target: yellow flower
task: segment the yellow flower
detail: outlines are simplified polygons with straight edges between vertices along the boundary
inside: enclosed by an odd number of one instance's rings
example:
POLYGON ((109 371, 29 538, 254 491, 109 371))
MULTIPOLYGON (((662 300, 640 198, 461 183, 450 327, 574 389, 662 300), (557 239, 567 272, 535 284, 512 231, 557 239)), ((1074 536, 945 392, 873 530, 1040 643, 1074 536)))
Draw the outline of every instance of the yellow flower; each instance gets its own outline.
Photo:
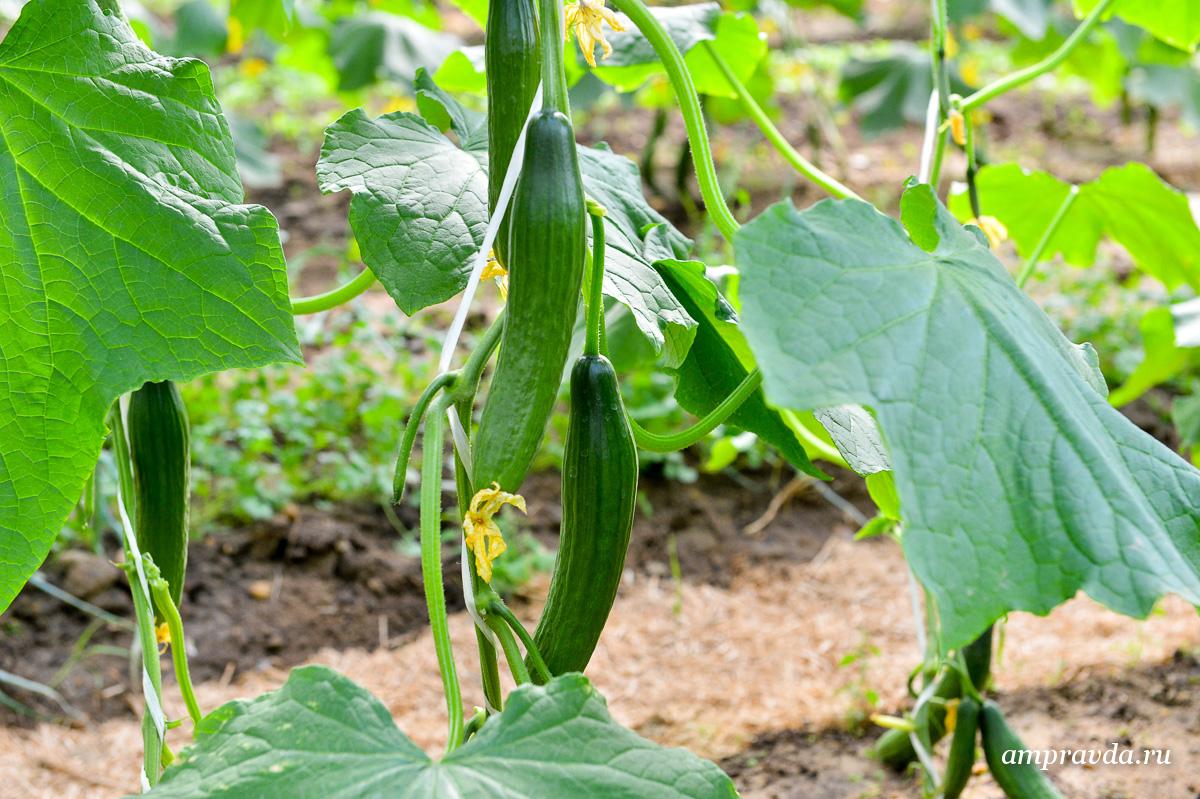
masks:
POLYGON ((227 31, 226 52, 233 54, 237 54, 241 52, 244 47, 245 39, 244 30, 240 20, 236 17, 230 17, 227 22, 227 31))
POLYGON ((1001 243, 1008 238, 1008 231, 1005 225, 996 218, 992 216, 985 215, 971 221, 976 224, 984 233, 989 243, 990 247, 994 250, 998 249, 1001 243))
POLYGON ((475 556, 476 571, 484 581, 490 583, 492 576, 492 562, 505 551, 507 547, 500 530, 493 517, 505 504, 511 505, 522 512, 526 512, 525 500, 521 496, 502 491, 497 483, 493 483, 491 487, 479 490, 473 497, 463 522, 466 546, 475 556))
POLYGON ((591 67, 595 67, 596 63, 593 51, 596 44, 600 43, 603 59, 612 54, 612 48, 606 39, 602 27, 603 23, 607 23, 613 31, 623 31, 624 27, 613 12, 604 5, 604 0, 580 0, 565 5, 565 28, 574 29, 577 41, 586 61, 591 67))
POLYGON ((247 78, 253 78, 258 76, 265 72, 268 67, 267 63, 263 58, 251 57, 242 60, 239 65, 240 72, 247 78))
POLYGON ((480 277, 482 281, 490 278, 494 279, 503 299, 507 300, 508 288, 508 274, 506 269, 500 265, 495 255, 494 250, 490 250, 488 254, 488 261, 480 277))
POLYGON ((959 146, 965 146, 965 120, 963 115, 957 108, 950 111, 948 119, 953 140, 959 146))
POLYGON ((156 642, 160 645, 160 654, 165 653, 171 642, 171 638, 168 625, 164 622, 155 627, 156 642))
POLYGON ((947 701, 946 706, 946 713, 944 721, 945 729, 947 733, 953 733, 956 727, 957 713, 961 699, 952 699, 947 701))

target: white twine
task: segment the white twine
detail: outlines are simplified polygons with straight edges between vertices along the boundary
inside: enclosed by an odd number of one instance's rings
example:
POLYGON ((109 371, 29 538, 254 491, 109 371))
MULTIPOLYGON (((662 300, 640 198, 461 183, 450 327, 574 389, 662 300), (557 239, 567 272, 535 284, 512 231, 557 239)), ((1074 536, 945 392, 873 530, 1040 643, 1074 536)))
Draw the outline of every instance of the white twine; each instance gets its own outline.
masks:
MULTIPOLYGON (((473 260, 471 272, 458 307, 442 343, 438 372, 443 373, 449 369, 472 302, 505 213, 513 195, 523 164, 527 131, 531 120, 541 108, 542 88, 540 83, 534 96, 525 122, 515 144, 494 211, 488 223, 482 243, 473 260)), ((493 632, 484 622, 477 608, 468 561, 469 550, 465 544, 465 530, 460 539, 462 548, 461 569, 465 605, 476 626, 493 647, 500 647, 493 632)), ((474 469, 467 435, 456 409, 452 404, 446 411, 454 447, 465 470, 469 473, 474 469)), ((490 713, 498 711, 487 702, 490 713)))
POLYGON ((931 93, 927 111, 925 127, 918 178, 919 183, 928 184, 931 176, 932 163, 936 139, 938 132, 940 113, 939 93, 936 86, 931 93))
MULTIPOLYGON (((144 571, 142 557, 132 525, 123 498, 120 481, 118 481, 116 499, 124 537, 133 560, 138 579, 138 584, 145 598, 147 605, 152 611, 153 605, 147 579, 144 571)), ((166 725, 164 712, 158 694, 155 690, 145 665, 145 659, 149 654, 143 651, 142 676, 142 683, 146 712, 151 716, 160 745, 164 741, 166 725)), ((128 434, 128 413, 130 396, 127 392, 119 398, 119 411, 121 415, 126 451, 132 452, 128 434)), ((141 785, 143 793, 149 791, 151 787, 143 760, 141 772, 141 785)))

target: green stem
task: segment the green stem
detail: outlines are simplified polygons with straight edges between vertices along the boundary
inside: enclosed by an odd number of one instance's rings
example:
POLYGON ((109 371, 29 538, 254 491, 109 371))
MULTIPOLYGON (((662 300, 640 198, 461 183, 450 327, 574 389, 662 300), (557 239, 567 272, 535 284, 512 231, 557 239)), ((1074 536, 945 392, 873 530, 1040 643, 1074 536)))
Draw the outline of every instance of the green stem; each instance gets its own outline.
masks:
POLYGON ((464 416, 462 407, 458 408, 465 425, 469 425, 470 414, 482 375, 488 362, 498 345, 504 329, 505 312, 503 308, 478 342, 465 363, 459 371, 460 377, 452 394, 454 400, 460 404, 465 400, 468 406, 464 416))
POLYGON ((293 315, 306 315, 328 310, 345 303, 363 293, 375 283, 376 277, 371 268, 364 268, 357 276, 347 283, 325 293, 308 297, 295 298, 291 300, 291 311, 293 315))
MULTIPOLYGON (((186 641, 181 617, 171 597, 167 581, 158 575, 157 579, 150 579, 149 583, 154 603, 168 627, 170 635, 170 644, 176 679, 188 713, 194 725, 198 725, 203 715, 200 709, 191 679, 186 650, 186 641)), ((146 554, 143 560, 152 562, 146 554)))
MULTIPOLYGON (((469 438, 471 434, 472 418, 477 391, 486 365, 499 343, 504 326, 503 308, 476 346, 461 371, 461 377, 452 394, 461 421, 469 438)), ((490 708, 498 710, 503 707, 503 696, 496 649, 477 624, 473 624, 479 657, 481 682, 486 701, 490 708)), ((474 493, 469 476, 456 449, 455 454, 455 479, 460 518, 464 518, 474 493)), ((476 596, 488 586, 478 577, 473 559, 464 554, 472 587, 476 596)))
POLYGON ((1035 247, 1028 260, 1016 279, 1018 288, 1023 288, 1028 281, 1032 277, 1052 238, 1073 205, 1078 195, 1078 186, 1072 185, 1069 191, 1035 247))
POLYGON ((715 224, 725 238, 730 241, 740 226, 730 210, 721 191, 713 160, 712 152, 697 91, 683 56, 662 25, 641 0, 613 0, 612 6, 626 14, 655 50, 669 78, 679 103, 691 149, 701 193, 715 224))
POLYGON ((539 677, 539 684, 549 682, 552 676, 537 646, 533 637, 502 600, 497 596, 489 604, 488 611, 503 619, 518 637, 525 648, 527 658, 539 677))
POLYGON ((945 120, 950 110, 950 92, 949 73, 946 55, 948 23, 948 10, 946 0, 932 0, 932 31, 931 42, 934 79, 937 90, 940 115, 939 125, 945 120))
POLYGON ((570 112, 564 60, 564 28, 562 0, 538 0, 538 18, 542 57, 543 108, 555 110, 569 116, 570 112))
POLYGON ((929 180, 929 185, 934 188, 935 194, 939 184, 947 143, 950 136, 949 131, 943 131, 936 134, 934 155, 932 161, 929 180))
MULTIPOLYGON (((154 614, 138 573, 138 560, 134 553, 133 544, 129 539, 134 531, 123 524, 122 540, 125 557, 123 567, 130 587, 144 673, 161 710, 162 704, 161 674, 154 623, 154 614)), ((137 513, 131 460, 119 400, 110 414, 110 423, 113 433, 114 456, 118 467, 118 496, 131 523, 136 523, 137 513)), ((163 736, 147 707, 143 712, 141 723, 143 742, 143 773, 151 786, 158 783, 165 753, 169 753, 163 736)))
MULTIPOLYGON (((490 708, 500 710, 503 706, 503 694, 496 651, 494 646, 477 624, 473 624, 479 657, 481 683, 486 701, 490 708)), ((464 517, 473 494, 469 477, 456 451, 455 456, 455 466, 456 488, 460 512, 460 518, 464 517)), ((466 560, 469 578, 472 582, 473 592, 477 599, 483 592, 492 590, 478 576, 473 560, 464 551, 463 556, 466 560)), ((469 401, 458 401, 458 410, 461 418, 469 419, 473 403, 473 398, 469 401)), ((469 421, 463 423, 469 425, 469 421)))
POLYGON ((421 564, 427 608, 446 700, 449 723, 446 752, 452 751, 461 742, 464 716, 461 692, 454 660, 446 609, 442 572, 441 543, 442 499, 441 495, 444 419, 448 399, 443 397, 426 419, 423 446, 420 515, 421 564))
POLYGON ((485 617, 486 622, 496 635, 501 645, 515 681, 519 686, 532 682, 529 672, 524 663, 523 656, 516 642, 513 632, 503 620, 493 616, 485 617))
POLYGON ((671 452, 683 449, 701 440, 736 411, 762 385, 762 373, 756 369, 747 375, 734 391, 698 422, 683 431, 667 435, 659 435, 647 431, 631 418, 629 419, 637 446, 647 451, 660 452, 671 452))
POLYGON ((1099 21, 1115 0, 1101 0, 1057 49, 1045 58, 1036 63, 993 82, 973 93, 964 100, 961 107, 964 112, 984 105, 993 99, 1017 88, 1058 67, 1099 21))
POLYGON ((393 504, 399 504, 402 500, 406 483, 406 472, 419 428, 428 408, 429 404, 440 391, 452 388, 460 376, 460 372, 452 371, 440 374, 426 387, 416 402, 403 432, 399 452, 394 471, 393 486, 393 504))
POLYGON ((604 306, 602 290, 605 264, 605 228, 604 217, 606 212, 602 205, 589 200, 588 209, 592 224, 593 242, 590 277, 590 282, 587 295, 584 354, 592 356, 598 355, 600 351, 602 331, 604 317, 603 310, 604 306))
POLYGON ((833 196, 840 199, 851 198, 860 199, 856 193, 820 169, 801 154, 790 144, 721 56, 711 41, 702 42, 712 59, 736 95, 743 108, 757 125, 765 137, 794 169, 833 196))
POLYGON ((974 219, 979 220, 982 214, 977 185, 978 164, 977 159, 974 127, 968 113, 963 113, 964 137, 964 148, 967 162, 966 175, 969 202, 974 219))

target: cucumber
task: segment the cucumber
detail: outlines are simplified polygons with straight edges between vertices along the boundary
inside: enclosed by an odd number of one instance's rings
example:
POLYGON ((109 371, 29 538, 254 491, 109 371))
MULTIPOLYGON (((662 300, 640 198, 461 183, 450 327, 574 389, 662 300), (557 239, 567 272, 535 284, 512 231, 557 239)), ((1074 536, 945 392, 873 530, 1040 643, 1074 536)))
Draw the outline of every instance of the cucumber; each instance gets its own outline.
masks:
MULTIPOLYGON (((999 707, 993 701, 985 701, 979 719, 985 757, 991 774, 1008 799, 1062 799, 1061 795, 1038 766, 1029 761, 1004 763, 1006 752, 1027 752, 1027 748, 1007 723, 999 707)), ((1007 759, 1013 760, 1011 753, 1007 759)))
POLYGON ((559 546, 547 602, 534 635, 536 646, 552 675, 585 670, 613 605, 623 571, 635 510, 638 475, 637 449, 624 409, 616 376, 610 361, 601 355, 584 355, 576 362, 571 375, 571 408, 562 466, 562 517, 559 546))
MULTIPOLYGON (((533 0, 489 0, 484 50, 488 104, 488 151, 489 159, 488 200, 489 213, 494 213, 502 184, 516 143, 527 116, 539 82, 541 63, 537 19, 533 0)), ((507 267, 508 214, 499 229, 494 248, 499 263, 507 267)))
POLYGON ((189 427, 186 409, 175 384, 170 381, 146 383, 131 395, 128 409, 127 424, 136 503, 135 535, 141 551, 150 555, 169 587, 171 597, 177 607, 181 601, 187 558, 190 455, 189 444, 189 427))
POLYGON ((528 471, 543 435, 559 389, 578 310, 586 250, 585 204, 573 130, 570 121, 561 112, 541 111, 530 123, 526 139, 525 160, 511 209, 509 239, 509 289, 505 320, 496 367, 475 441, 472 481, 476 491, 497 483, 503 491, 517 493, 528 471))
POLYGON ((956 715, 956 722, 947 759, 947 763, 942 783, 942 799, 958 799, 970 778, 976 756, 976 743, 980 706, 977 701, 969 697, 964 697, 959 703, 956 715))

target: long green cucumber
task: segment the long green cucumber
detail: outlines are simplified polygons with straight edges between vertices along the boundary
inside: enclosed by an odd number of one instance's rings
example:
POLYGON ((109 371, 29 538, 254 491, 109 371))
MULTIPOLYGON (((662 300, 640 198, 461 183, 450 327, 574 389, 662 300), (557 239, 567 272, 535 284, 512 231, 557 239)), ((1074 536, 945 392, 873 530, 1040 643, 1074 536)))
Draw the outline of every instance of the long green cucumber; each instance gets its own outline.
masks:
POLYGON ((624 409, 616 376, 611 363, 601 355, 584 355, 576 363, 571 373, 571 408, 562 466, 562 517, 559 546, 548 599, 533 638, 551 675, 584 670, 592 656, 615 599, 624 566, 635 510, 638 474, 637 448, 624 409))
POLYGON ((978 701, 966 696, 960 702, 957 709, 955 726, 947 758, 947 763, 942 783, 942 799, 958 799, 970 778, 976 756, 976 744, 980 707, 978 701))
MULTIPOLYGON (((494 213, 503 180, 538 85, 541 65, 537 19, 534 0, 489 0, 484 49, 488 103, 488 144, 489 164, 488 201, 489 213, 494 213)), ((494 249, 501 264, 507 266, 508 220, 507 214, 499 230, 494 249)))
POLYGON ((170 595, 177 607, 181 599, 187 558, 190 452, 188 416, 175 383, 164 381, 146 383, 131 395, 128 409, 127 424, 136 499, 135 535, 140 549, 151 556, 169 587, 170 595))
POLYGON ((573 130, 570 121, 560 112, 542 111, 530 122, 526 140, 525 160, 511 209, 509 239, 509 288, 505 324, 496 366, 475 442, 472 481, 477 491, 496 483, 505 491, 517 493, 541 441, 561 381, 578 309, 586 249, 585 204, 573 130))
POLYGON ((979 719, 985 757, 991 774, 1008 799, 1062 799, 1061 795, 1038 766, 1030 760, 1027 747, 1008 725, 1000 709, 994 702, 985 701, 979 719))

